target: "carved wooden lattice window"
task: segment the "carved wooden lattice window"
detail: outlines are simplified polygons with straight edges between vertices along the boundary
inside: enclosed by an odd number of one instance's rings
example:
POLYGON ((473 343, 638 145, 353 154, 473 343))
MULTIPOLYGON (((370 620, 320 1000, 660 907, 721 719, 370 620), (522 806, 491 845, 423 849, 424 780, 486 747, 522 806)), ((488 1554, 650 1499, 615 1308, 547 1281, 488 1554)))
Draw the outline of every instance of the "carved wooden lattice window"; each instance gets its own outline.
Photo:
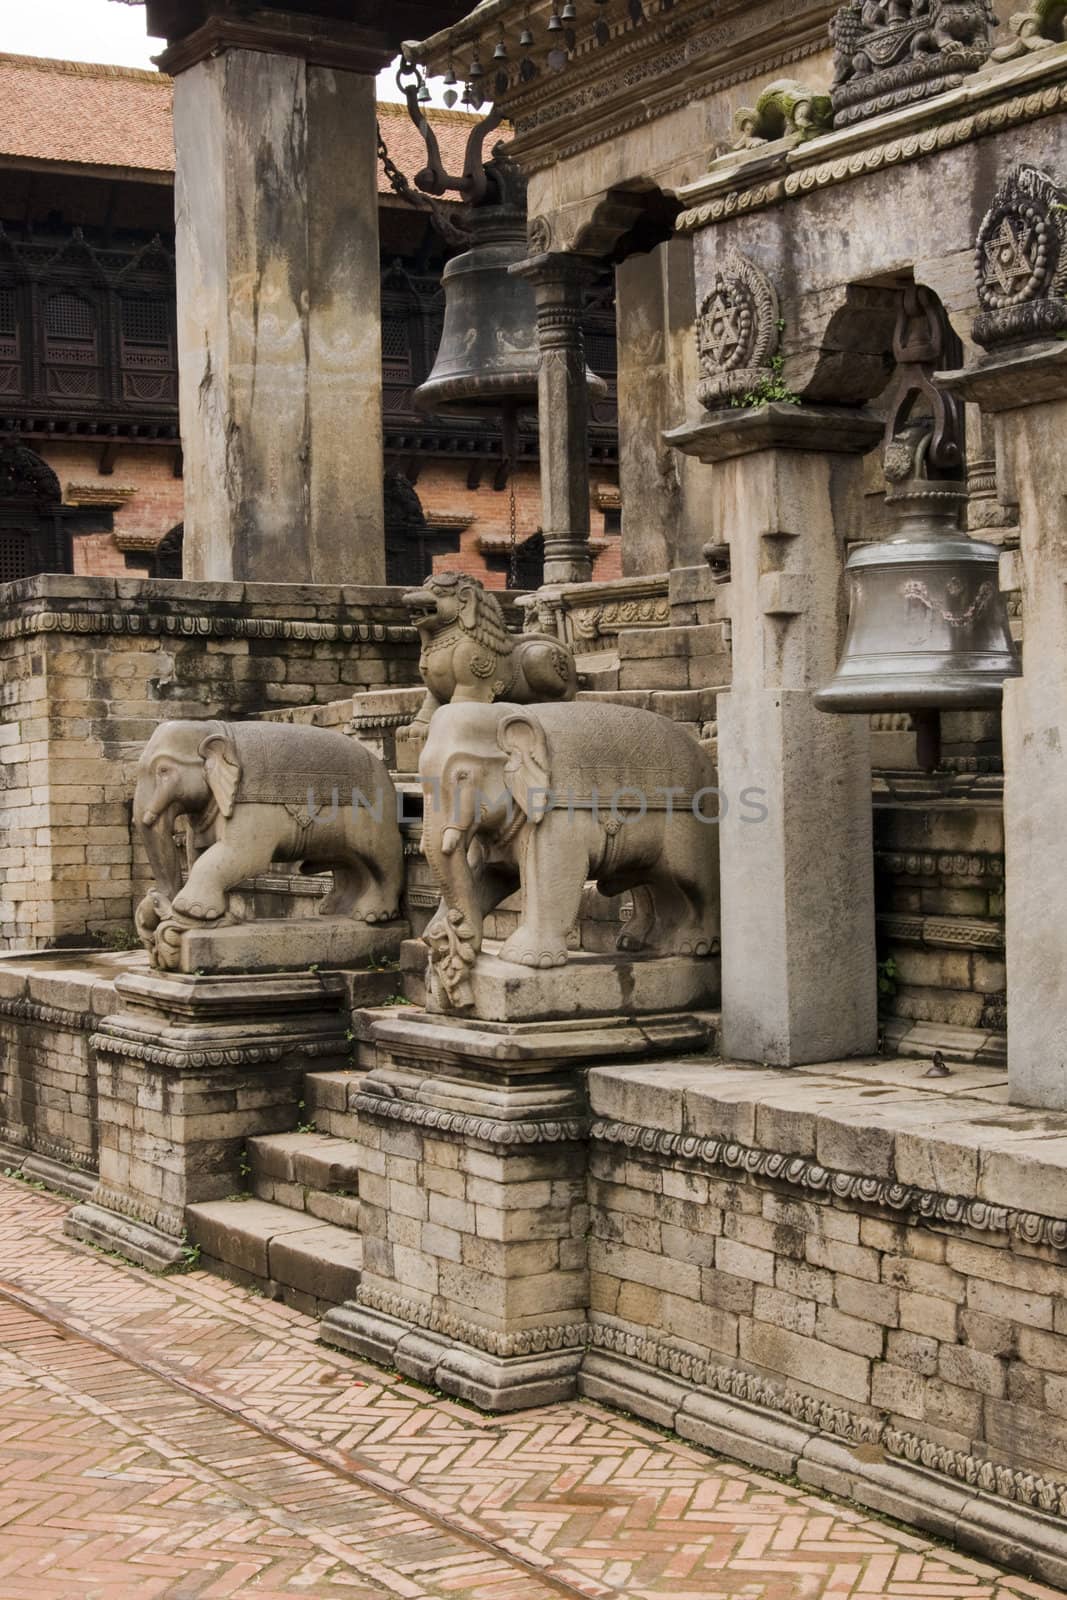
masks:
POLYGON ((121 354, 123 398, 136 401, 158 402, 175 401, 177 394, 177 381, 172 308, 166 299, 148 296, 127 296, 122 300, 121 319, 121 354))
POLYGON ((48 295, 44 314, 44 345, 47 391, 51 395, 73 398, 98 398, 100 391, 100 369, 98 361, 97 311, 89 300, 72 291, 64 290, 48 295))
POLYGON ((16 295, 14 287, 0 285, 0 395, 17 395, 21 390, 16 295))
POLYGON ((37 542, 31 530, 4 526, 0 521, 0 583, 8 583, 32 574, 40 569, 37 557, 37 542))

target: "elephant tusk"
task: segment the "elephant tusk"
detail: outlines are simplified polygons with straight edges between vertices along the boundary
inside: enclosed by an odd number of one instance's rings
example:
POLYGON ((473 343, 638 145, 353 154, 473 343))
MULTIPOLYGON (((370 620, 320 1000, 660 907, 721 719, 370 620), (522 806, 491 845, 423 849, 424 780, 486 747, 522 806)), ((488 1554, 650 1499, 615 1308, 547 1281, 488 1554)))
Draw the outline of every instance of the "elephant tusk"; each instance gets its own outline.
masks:
POLYGON ((445 829, 441 836, 441 850, 444 855, 450 855, 457 849, 464 837, 463 830, 457 827, 453 826, 445 829))

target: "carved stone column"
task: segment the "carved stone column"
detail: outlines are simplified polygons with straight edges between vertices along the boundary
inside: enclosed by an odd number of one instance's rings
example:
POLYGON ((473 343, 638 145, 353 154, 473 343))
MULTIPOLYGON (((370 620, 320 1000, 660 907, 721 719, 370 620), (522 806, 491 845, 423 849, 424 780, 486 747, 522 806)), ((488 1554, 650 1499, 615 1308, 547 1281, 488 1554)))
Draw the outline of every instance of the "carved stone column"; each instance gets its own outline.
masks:
POLYGON ((379 584, 385 577, 374 73, 390 56, 387 41, 354 24, 273 10, 212 14, 193 32, 172 42, 161 62, 175 77, 176 209, 179 368, 185 477, 185 576, 199 579, 379 584))
POLYGON ((861 524, 862 456, 879 442, 881 423, 865 414, 841 409, 772 404, 734 412, 724 410, 667 435, 670 442, 716 467, 710 479, 709 531, 730 544, 733 659, 733 687, 719 698, 719 744, 723 1054, 727 1058, 787 1067, 871 1052, 877 1043, 870 746, 867 717, 827 716, 814 708, 812 691, 832 676, 844 631, 844 541, 861 524))
POLYGON ((540 355, 538 398, 541 488, 545 583, 587 582, 591 579, 588 441, 590 410, 582 325, 582 290, 596 271, 593 261, 560 251, 534 256, 513 270, 530 278, 535 288, 540 355))
POLYGON ((1009 1097, 1013 1103, 1067 1111, 1067 852, 1064 848, 1064 820, 1067 815, 1067 625, 1063 616, 1067 577, 1067 464, 1063 449, 1067 411, 1067 192, 1052 176, 1028 165, 1013 169, 1000 186, 978 231, 975 260, 979 306, 973 337, 988 349, 971 368, 941 380, 994 419, 998 492, 1004 503, 1018 503, 1018 548, 1002 555, 1001 587, 1020 592, 1023 633, 1023 674, 1004 684, 1003 713, 1006 943, 1009 1097))

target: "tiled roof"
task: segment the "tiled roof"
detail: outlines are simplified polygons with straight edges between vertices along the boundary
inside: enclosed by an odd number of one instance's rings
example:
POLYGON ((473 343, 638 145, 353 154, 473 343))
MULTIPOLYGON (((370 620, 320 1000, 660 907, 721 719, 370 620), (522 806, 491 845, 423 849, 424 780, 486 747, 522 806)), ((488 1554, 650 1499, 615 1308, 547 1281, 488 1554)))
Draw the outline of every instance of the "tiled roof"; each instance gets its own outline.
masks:
MULTIPOLYGON (((80 166, 130 169, 144 172, 173 173, 174 167, 172 120, 172 79, 158 72, 0 53, 0 158, 18 158, 80 166)), ((393 161, 410 179, 426 161, 425 151, 404 106, 382 101, 378 108, 386 143, 393 161)), ((453 173, 461 173, 467 135, 475 118, 468 113, 430 109, 429 116, 438 138, 446 168, 453 173)), ((379 192, 392 192, 379 164, 379 192)))
POLYGON ((0 155, 69 164, 161 172, 173 172, 172 80, 152 71, 0 54, 0 155))

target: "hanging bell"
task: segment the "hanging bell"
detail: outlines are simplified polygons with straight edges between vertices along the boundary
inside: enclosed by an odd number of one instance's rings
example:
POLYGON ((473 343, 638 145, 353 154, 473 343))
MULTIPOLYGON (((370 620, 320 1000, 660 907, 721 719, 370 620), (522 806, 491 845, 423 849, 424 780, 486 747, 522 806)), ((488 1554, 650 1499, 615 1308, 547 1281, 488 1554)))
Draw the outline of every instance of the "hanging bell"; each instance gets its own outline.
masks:
POLYGON ((560 13, 562 21, 567 22, 573 22, 577 16, 577 10, 573 0, 566 0, 560 13))
POLYGON ((444 76, 443 82, 446 87, 453 88, 457 85, 457 80, 453 65, 450 64, 444 76))
POLYGON ((502 37, 497 43, 493 51, 493 59, 500 61, 506 60, 509 57, 505 41, 502 37))
POLYGON ((534 43, 534 36, 528 25, 523 27, 519 35, 518 44, 524 49, 530 48, 534 43))
POLYGON ((844 650, 833 679, 813 696, 816 706, 827 712, 866 713, 894 710, 912 712, 930 760, 919 759, 923 765, 937 764, 936 715, 943 711, 995 707, 1000 703, 1004 679, 1019 675, 1020 667, 998 581, 997 548, 958 532, 959 511, 966 492, 959 480, 926 477, 923 444, 914 431, 893 441, 886 458, 887 505, 898 526, 890 539, 854 550, 846 565, 850 610, 844 650))
POLYGON ((563 23, 559 14, 554 10, 548 20, 547 27, 547 31, 560 31, 563 27, 563 23))
MULTIPOLYGON (((491 418, 506 404, 533 410, 537 402, 539 355, 535 290, 528 278, 509 274, 509 267, 529 257, 525 211, 487 205, 471 212, 471 225, 474 236, 471 248, 447 262, 442 275, 445 307, 441 341, 431 372, 412 397, 417 410, 424 413, 491 418)), ((603 398, 607 385, 587 368, 586 379, 592 401, 603 398)))

